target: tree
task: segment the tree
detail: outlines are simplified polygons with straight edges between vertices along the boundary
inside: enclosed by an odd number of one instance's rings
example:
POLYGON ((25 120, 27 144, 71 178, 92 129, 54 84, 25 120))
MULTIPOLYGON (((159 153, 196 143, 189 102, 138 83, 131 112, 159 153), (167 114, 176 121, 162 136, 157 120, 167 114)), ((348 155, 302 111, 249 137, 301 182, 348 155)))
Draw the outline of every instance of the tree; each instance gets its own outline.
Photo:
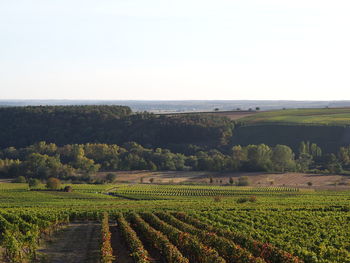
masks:
POLYGON ((260 111, 260 107, 256 107, 256 109, 255 107, 256 111, 260 111))
POLYGON ((232 185, 234 182, 233 178, 231 176, 229 179, 229 183, 232 185))
POLYGON ((117 176, 115 173, 108 173, 106 176, 106 180, 111 183, 112 183, 116 180, 117 176))
POLYGON ((237 185, 240 186, 246 186, 250 185, 250 181, 248 177, 246 176, 242 176, 238 178, 238 182, 237 185))
POLYGON ((244 161, 245 162, 247 159, 247 151, 244 149, 239 145, 238 146, 234 146, 232 149, 232 160, 233 170, 238 171, 241 167, 244 161))
POLYGON ((25 173, 31 177, 41 178, 45 179, 50 177, 57 176, 57 175, 62 167, 63 166, 58 156, 56 156, 52 157, 45 154, 44 155, 37 153, 31 153, 26 159, 23 164, 23 167, 25 171, 25 173))
POLYGON ((73 190, 72 186, 65 186, 64 188, 64 192, 72 192, 73 190))
POLYGON ((350 164, 350 147, 346 148, 348 147, 341 147, 338 152, 338 158, 342 165, 346 165, 345 166, 350 164))
POLYGON ((81 172, 88 175, 96 173, 99 170, 100 166, 99 164, 95 164, 94 160, 88 158, 84 156, 76 159, 77 160, 73 163, 73 167, 77 168, 80 172, 81 172))
POLYGON ((339 174, 343 172, 343 170, 342 166, 339 162, 335 154, 329 154, 327 155, 326 156, 326 167, 327 169, 330 173, 339 174))
POLYGON ((272 153, 271 160, 275 171, 284 172, 287 170, 294 170, 295 168, 294 154, 291 148, 287 146, 283 145, 277 145, 273 148, 272 153))
POLYGON ((59 189, 61 185, 61 181, 59 179, 51 177, 51 178, 48 179, 46 185, 47 188, 51 190, 55 190, 59 189))
POLYGON ((321 149, 317 144, 313 143, 310 146, 310 153, 313 157, 315 159, 320 158, 322 155, 322 151, 321 149))
POLYGON ((308 150, 304 141, 302 141, 299 146, 299 156, 302 154, 309 154, 309 150, 308 150))
POLYGON ((304 172, 308 171, 313 162, 313 159, 311 155, 307 153, 301 153, 297 161, 298 170, 302 172, 304 172))
POLYGON ((147 167, 149 171, 157 171, 157 166, 153 163, 155 162, 149 161, 148 163, 148 167, 147 167))
POLYGON ((247 158, 248 160, 247 165, 247 169, 251 171, 267 171, 271 170, 271 156, 272 152, 270 147, 264 144, 261 144, 257 145, 248 145, 247 148, 247 158))
POLYGON ((28 184, 29 188, 35 188, 39 186, 41 182, 39 182, 41 181, 35 178, 31 178, 28 180, 28 184))

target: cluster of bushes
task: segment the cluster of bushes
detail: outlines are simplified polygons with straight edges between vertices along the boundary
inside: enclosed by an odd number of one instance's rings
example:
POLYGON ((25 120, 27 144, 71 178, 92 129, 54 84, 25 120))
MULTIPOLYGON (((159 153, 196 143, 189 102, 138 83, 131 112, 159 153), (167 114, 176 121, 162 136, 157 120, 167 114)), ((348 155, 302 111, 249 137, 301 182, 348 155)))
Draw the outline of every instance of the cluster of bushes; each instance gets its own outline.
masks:
POLYGON ((237 199, 236 202, 239 203, 244 203, 249 202, 253 203, 257 202, 257 197, 255 196, 250 196, 248 197, 242 197, 237 199))
POLYGON ((51 177, 44 181, 35 178, 31 178, 27 179, 23 176, 19 176, 12 181, 15 183, 28 183, 29 188, 32 189, 38 189, 39 186, 44 182, 45 182, 45 186, 47 190, 60 190, 66 192, 72 192, 73 190, 72 186, 66 186, 63 188, 61 188, 61 180, 57 178, 53 177, 51 177))

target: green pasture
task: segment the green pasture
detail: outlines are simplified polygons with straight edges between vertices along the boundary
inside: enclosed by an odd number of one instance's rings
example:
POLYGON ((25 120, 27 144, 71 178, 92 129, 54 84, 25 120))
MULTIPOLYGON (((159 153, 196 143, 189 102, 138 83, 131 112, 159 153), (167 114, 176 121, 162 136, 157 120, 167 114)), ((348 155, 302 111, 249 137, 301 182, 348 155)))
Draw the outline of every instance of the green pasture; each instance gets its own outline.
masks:
POLYGON ((260 123, 264 124, 269 123, 305 124, 309 124, 334 125, 350 125, 350 108, 325 108, 319 109, 295 109, 281 110, 261 112, 256 114, 245 117, 239 120, 241 123, 248 124, 256 124, 260 123))

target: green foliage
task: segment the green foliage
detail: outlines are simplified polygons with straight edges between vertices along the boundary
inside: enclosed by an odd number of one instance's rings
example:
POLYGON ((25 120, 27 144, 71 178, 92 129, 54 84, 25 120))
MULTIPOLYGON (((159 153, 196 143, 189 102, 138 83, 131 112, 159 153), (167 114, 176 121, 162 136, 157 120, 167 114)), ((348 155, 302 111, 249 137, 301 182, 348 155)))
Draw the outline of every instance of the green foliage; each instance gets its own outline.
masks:
POLYGON ((112 183, 117 179, 117 175, 114 173, 108 173, 106 176, 106 180, 111 183, 112 183))
POLYGON ((101 263, 112 263, 114 259, 112 246, 111 245, 111 233, 109 227, 109 216, 107 212, 104 212, 102 216, 101 237, 102 241, 100 250, 101 258, 101 263))
POLYGON ((73 192, 73 187, 69 185, 67 186, 65 186, 63 190, 65 192, 73 192))
POLYGON ((229 178, 229 182, 232 186, 234 182, 234 181, 232 177, 229 178))
POLYGON ((321 109, 299 109, 281 110, 262 112, 242 118, 239 122, 248 123, 279 123, 312 124, 337 125, 350 125, 350 108, 340 108, 328 109, 323 108, 321 109))
POLYGON ((250 185, 250 181, 248 177, 246 176, 242 176, 238 178, 237 186, 246 186, 250 185))
POLYGON ((16 178, 15 178, 13 182, 16 183, 26 183, 27 182, 25 177, 24 176, 20 176, 16 178))
POLYGON ((48 179, 46 185, 47 188, 51 190, 56 190, 60 189, 61 183, 59 179, 51 177, 51 178, 48 179))
POLYGON ((237 125, 232 138, 232 144, 240 145, 259 144, 265 144, 271 146, 279 144, 286 145, 292 148, 295 153, 299 153, 299 146, 301 141, 309 141, 315 143, 320 147, 321 147, 324 153, 336 152, 339 148, 345 144, 350 144, 350 140, 348 136, 350 128, 347 126, 323 125, 318 125, 287 123, 266 123, 262 122, 262 123, 247 124, 237 125))
POLYGON ((39 186, 41 182, 40 181, 40 180, 34 178, 30 178, 28 181, 28 184, 29 188, 35 188, 39 186))
MULTIPOLYGON (((297 159, 291 148, 285 145, 278 145, 271 147, 265 144, 232 147, 231 151, 223 152, 218 150, 198 151, 193 155, 186 155, 159 148, 153 149, 146 148, 134 142, 127 143, 122 146, 103 144, 79 144, 59 146, 40 142, 37 144, 18 149, 12 148, 9 155, 8 148, 0 150, 0 154, 6 158, 0 161, 0 176, 5 177, 16 177, 20 175, 32 178, 46 179, 50 177, 55 177, 66 180, 93 182, 91 176, 100 170, 111 172, 120 170, 181 171, 185 170, 223 172, 228 171, 249 171, 284 172, 300 171, 305 172, 316 169, 322 172, 341 173, 345 170, 350 169, 350 152, 349 147, 341 147, 337 155, 323 155, 319 146, 315 143, 301 142, 297 159), (7 159, 11 156, 18 156, 20 160, 7 159)), ((106 181, 112 182, 115 178, 110 174, 106 181)))
MULTIPOLYGON (((130 141, 135 141, 140 144, 153 148, 169 148, 177 152, 189 152, 194 145, 204 148, 228 144, 232 136, 233 122, 225 117, 201 114, 168 116, 145 113, 132 113, 129 107, 119 106, 93 105, 89 106, 48 106, 0 108, 0 122, 2 126, 0 133, 0 147, 23 147, 41 141, 46 141, 61 145, 70 144, 82 144, 93 142, 122 145, 130 141)), ((48 154, 53 149, 41 148, 35 148, 34 151, 43 154, 48 154)), ((10 159, 17 159, 11 155, 10 159)))
POLYGON ((237 199, 236 202, 239 204, 249 202, 253 202, 251 203, 257 202, 257 197, 255 196, 251 196, 249 197, 242 197, 237 199))
POLYGON ((104 212, 108 212, 111 222, 116 222, 135 262, 149 263, 149 256, 140 239, 150 247, 157 249, 168 262, 225 262, 233 262, 306 263, 322 263, 345 262, 350 260, 349 247, 350 234, 349 215, 349 191, 319 191, 278 188, 219 186, 205 185, 201 186, 132 184, 110 185, 74 185, 75 193, 67 194, 62 192, 28 191, 25 184, 0 183, 0 245, 9 262, 34 262, 39 237, 51 235, 53 231, 69 220, 100 220, 104 212), (141 191, 154 199, 148 200, 132 200, 103 194, 115 188, 120 194, 129 192, 129 197, 136 198, 141 191), (245 198, 250 201, 239 204, 235 203, 238 198, 245 198), (213 196, 223 196, 220 202, 213 201, 213 196))
POLYGON ((294 154, 291 148, 287 146, 283 145, 276 145, 273 149, 271 159, 274 172, 275 171, 281 172, 290 171, 295 171, 296 164, 295 163, 294 158, 294 154))

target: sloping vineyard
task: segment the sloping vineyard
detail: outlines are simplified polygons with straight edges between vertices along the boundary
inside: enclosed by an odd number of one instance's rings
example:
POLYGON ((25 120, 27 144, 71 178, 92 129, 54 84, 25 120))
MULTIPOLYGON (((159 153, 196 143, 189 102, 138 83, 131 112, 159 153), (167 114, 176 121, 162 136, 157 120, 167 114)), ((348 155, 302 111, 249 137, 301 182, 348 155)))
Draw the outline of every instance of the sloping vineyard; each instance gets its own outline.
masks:
POLYGON ((259 240, 271 244, 273 244, 298 256, 308 263, 350 262, 350 216, 347 209, 339 208, 331 208, 331 211, 323 211, 322 209, 308 210, 277 210, 279 209, 264 211, 251 210, 243 211, 217 211, 216 213, 206 212, 194 212, 195 218, 190 218, 180 214, 175 216, 186 222, 193 222, 200 228, 208 229, 222 236, 228 237, 245 247, 250 247, 254 246, 258 248, 257 253, 265 253, 271 254, 271 251, 263 251, 266 249, 265 245, 258 244, 253 240, 259 240))
POLYGON ((39 262, 44 257, 58 263, 74 263, 78 262, 93 263, 101 262, 110 263, 165 263, 328 263, 350 263, 350 192, 344 191, 323 192, 267 188, 261 189, 246 187, 239 188, 235 187, 167 185, 136 185, 94 186, 84 187, 79 185, 73 193, 42 191, 28 191, 19 186, 9 184, 0 194, 0 262, 13 263, 39 262), (129 190, 130 199, 114 197, 106 193, 129 190), (254 197, 254 202, 249 201, 242 203, 237 200, 254 197), (139 196, 148 197, 148 200, 138 200, 139 196), (216 195, 226 191, 231 193, 227 195, 216 195))
POLYGON ((21 262, 27 260, 34 261, 37 255, 36 253, 39 243, 39 239, 49 236, 58 228, 62 225, 68 223, 68 216, 64 214, 54 213, 51 210, 46 213, 39 213, 35 214, 26 212, 13 213, 5 212, 0 212, 0 246, 2 249, 2 257, 5 262, 21 262))
MULTIPOLYGON (((299 259, 280 250, 277 251, 289 257, 280 257, 277 262, 273 254, 262 253, 258 254, 249 246, 244 247, 229 235, 224 237, 221 233, 216 233, 214 228, 203 229, 204 223, 184 213, 146 212, 142 213, 129 212, 125 213, 105 213, 98 215, 101 220, 100 262, 109 263, 118 262, 118 251, 112 251, 113 240, 109 228, 109 222, 116 223, 121 233, 121 241, 125 243, 130 257, 137 263, 156 262, 152 258, 152 254, 159 253, 161 262, 174 263, 274 263, 294 263, 303 262, 299 259), (149 252, 146 248, 150 248, 149 252)), ((31 215, 24 213, 12 213, 2 212, 0 217, 1 237, 1 246, 4 250, 3 257, 3 262, 34 262, 37 258, 36 251, 38 247, 38 242, 42 235, 51 235, 60 225, 68 222, 69 215, 60 216, 51 213, 31 215)), ((253 241, 266 247, 271 247, 267 244, 264 244, 253 241)))

